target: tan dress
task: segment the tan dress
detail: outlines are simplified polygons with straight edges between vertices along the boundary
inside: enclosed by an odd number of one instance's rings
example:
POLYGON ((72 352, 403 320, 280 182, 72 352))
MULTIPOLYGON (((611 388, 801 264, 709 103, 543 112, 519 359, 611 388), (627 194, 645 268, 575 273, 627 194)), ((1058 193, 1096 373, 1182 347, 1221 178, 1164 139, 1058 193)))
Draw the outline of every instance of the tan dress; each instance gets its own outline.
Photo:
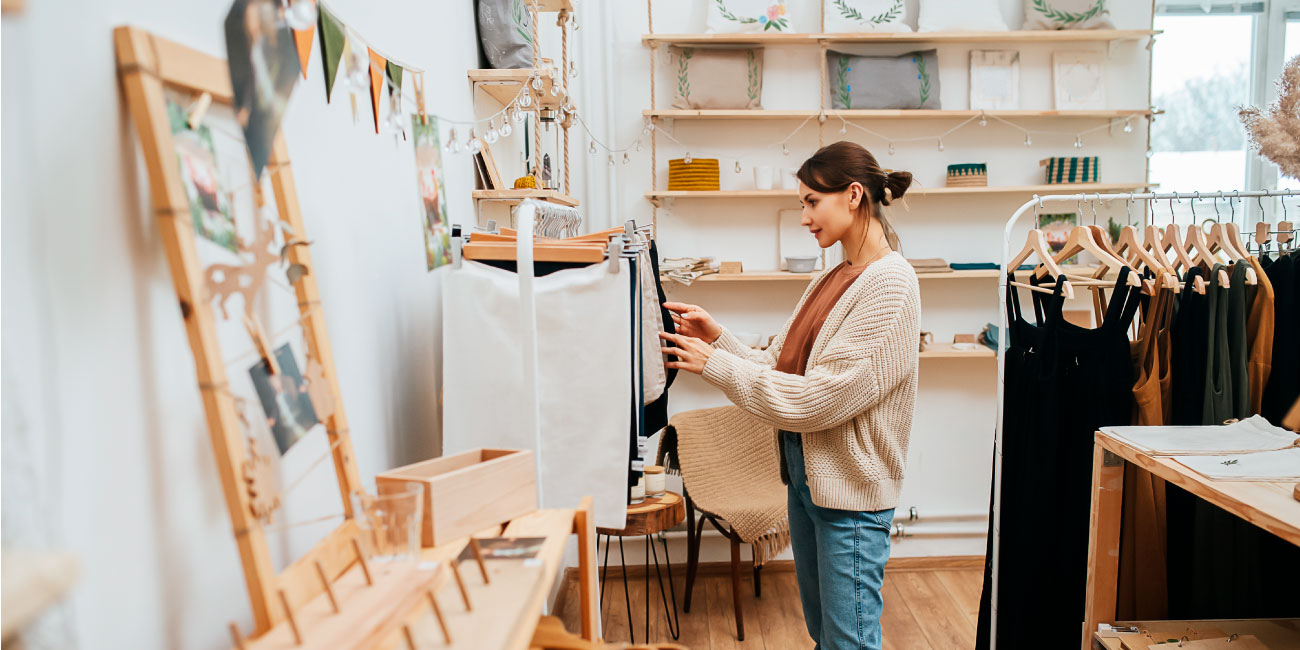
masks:
POLYGON ((1248 259, 1258 278, 1258 286, 1248 315, 1246 332, 1247 338, 1248 362, 1247 366, 1250 390, 1250 414, 1259 414, 1261 410, 1262 397, 1270 374, 1273 345, 1274 311, 1275 294, 1270 281, 1256 258, 1252 256, 1248 259))

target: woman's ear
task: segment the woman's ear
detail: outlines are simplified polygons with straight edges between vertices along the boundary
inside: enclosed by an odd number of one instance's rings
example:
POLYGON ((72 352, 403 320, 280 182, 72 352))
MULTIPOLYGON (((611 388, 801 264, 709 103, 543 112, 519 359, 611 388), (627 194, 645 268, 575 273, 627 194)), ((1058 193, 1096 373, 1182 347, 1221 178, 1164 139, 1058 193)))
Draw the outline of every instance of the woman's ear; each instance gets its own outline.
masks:
POLYGON ((860 183, 854 182, 849 186, 849 205, 850 209, 855 210, 859 207, 863 196, 864 190, 860 183))

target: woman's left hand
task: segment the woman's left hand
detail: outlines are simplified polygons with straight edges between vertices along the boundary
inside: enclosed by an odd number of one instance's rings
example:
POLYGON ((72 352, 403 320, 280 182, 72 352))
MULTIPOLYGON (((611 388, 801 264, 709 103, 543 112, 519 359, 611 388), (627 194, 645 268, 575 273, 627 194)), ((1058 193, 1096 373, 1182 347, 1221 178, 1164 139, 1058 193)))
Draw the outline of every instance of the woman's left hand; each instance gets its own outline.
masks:
POLYGON ((677 357, 678 361, 665 360, 665 367, 682 370, 701 375, 713 350, 712 346, 697 338, 676 334, 662 332, 658 335, 671 346, 660 348, 664 355, 677 357))

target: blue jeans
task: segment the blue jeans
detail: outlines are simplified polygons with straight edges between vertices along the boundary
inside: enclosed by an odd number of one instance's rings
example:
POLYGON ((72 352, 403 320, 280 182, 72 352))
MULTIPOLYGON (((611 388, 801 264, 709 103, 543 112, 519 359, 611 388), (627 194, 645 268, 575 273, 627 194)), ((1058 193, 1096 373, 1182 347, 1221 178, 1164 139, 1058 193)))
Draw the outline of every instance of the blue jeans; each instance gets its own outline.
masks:
POLYGON ((884 568, 889 556, 893 509, 869 512, 828 509, 813 504, 807 484, 801 435, 782 431, 781 437, 789 476, 788 503, 791 537, 797 580, 807 629, 819 650, 880 649, 882 644, 880 621, 883 608, 882 589, 884 568))

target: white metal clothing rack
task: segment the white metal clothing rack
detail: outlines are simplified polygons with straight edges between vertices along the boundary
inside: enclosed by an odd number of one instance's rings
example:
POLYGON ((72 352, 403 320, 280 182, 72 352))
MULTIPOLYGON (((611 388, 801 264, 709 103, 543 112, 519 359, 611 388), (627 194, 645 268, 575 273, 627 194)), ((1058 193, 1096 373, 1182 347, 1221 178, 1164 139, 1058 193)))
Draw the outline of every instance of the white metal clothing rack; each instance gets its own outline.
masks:
POLYGON ((1005 356, 1009 342, 1007 313, 1008 261, 1011 254, 1011 236, 1021 219, 1028 214, 1036 214, 1034 207, 1041 207, 1044 202, 1092 203, 1115 200, 1134 201, 1228 200, 1248 198, 1280 198, 1300 196, 1300 191, 1277 191, 1261 190, 1239 191, 1215 191, 1152 193, 1085 193, 1035 196, 1018 208, 1007 221, 1003 233, 998 292, 1000 329, 998 333, 997 363, 998 367, 997 402, 994 443, 993 501, 992 526, 993 535, 992 550, 990 632, 990 648, 997 648, 998 576, 1000 545, 1000 528, 1003 418, 1005 382, 1005 356))

